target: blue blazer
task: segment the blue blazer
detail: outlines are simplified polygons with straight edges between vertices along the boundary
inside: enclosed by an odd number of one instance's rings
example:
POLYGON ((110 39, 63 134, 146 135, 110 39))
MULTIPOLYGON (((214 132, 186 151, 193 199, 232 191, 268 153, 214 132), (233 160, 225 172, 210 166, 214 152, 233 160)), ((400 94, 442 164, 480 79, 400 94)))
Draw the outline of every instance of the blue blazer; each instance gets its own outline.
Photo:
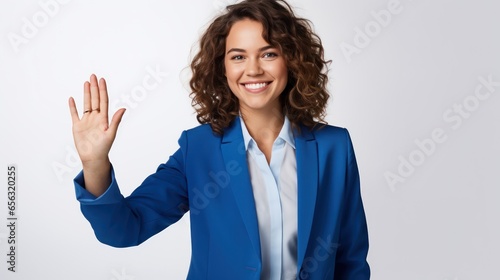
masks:
MULTIPOLYGON (((85 190, 82 172, 75 179, 76 194, 84 215, 90 222, 99 241, 112 246, 121 247, 137 245, 179 220, 185 212, 190 211, 192 255, 187 279, 234 280, 250 279, 259 280, 262 267, 258 224, 240 122, 237 118, 225 131, 223 135, 214 135, 209 125, 202 125, 183 132, 179 140, 180 148, 128 197, 124 198, 120 192, 112 170, 112 183, 104 194, 96 198, 85 190)), ((319 129, 301 128, 301 133, 294 131, 295 136, 298 184, 298 224, 297 279, 312 279, 359 280, 370 279, 370 270, 367 262, 368 240, 367 226, 361 198, 357 165, 349 134, 346 129, 327 125, 319 129)))

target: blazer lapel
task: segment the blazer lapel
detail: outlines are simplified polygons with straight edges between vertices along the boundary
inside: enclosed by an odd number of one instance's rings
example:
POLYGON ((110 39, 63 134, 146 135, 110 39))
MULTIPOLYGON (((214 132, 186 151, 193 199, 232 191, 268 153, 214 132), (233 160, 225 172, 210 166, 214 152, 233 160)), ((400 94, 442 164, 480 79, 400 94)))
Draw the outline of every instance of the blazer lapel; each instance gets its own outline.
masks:
POLYGON ((260 247, 260 243, 257 218, 255 205, 253 197, 253 192, 250 179, 247 162, 246 153, 241 130, 241 125, 238 116, 225 130, 222 138, 221 149, 225 164, 225 166, 236 166, 238 171, 231 175, 230 189, 232 190, 234 197, 249 237, 257 255, 260 259, 261 254, 260 247))
MULTIPOLYGON (((294 132, 296 151, 297 170, 298 198, 298 245, 297 266, 300 270, 304 259, 310 237, 316 201, 319 175, 318 163, 317 144, 315 139, 309 128, 302 126, 301 133, 294 132)), ((239 172, 231 177, 231 182, 230 187, 232 191, 241 216, 251 242, 257 255, 260 259, 260 244, 256 211, 248 168, 240 121, 238 116, 225 131, 222 139, 221 148, 224 161, 226 165, 237 166, 241 168, 239 172)))
POLYGON ((298 244, 297 267, 299 271, 304 259, 310 237, 316 201, 319 175, 317 147, 317 143, 309 128, 302 126, 301 128, 301 132, 294 131, 296 150, 297 172, 298 196, 298 244))

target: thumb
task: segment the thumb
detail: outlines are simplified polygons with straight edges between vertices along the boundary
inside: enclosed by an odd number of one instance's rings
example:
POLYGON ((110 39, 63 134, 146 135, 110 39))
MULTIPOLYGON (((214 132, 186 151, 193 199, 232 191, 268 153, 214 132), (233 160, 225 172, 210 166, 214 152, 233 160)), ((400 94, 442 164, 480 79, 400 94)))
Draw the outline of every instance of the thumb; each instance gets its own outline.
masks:
POLYGON ((113 133, 114 134, 116 134, 116 132, 124 114, 126 110, 125 108, 122 108, 115 112, 112 118, 109 128, 113 133))

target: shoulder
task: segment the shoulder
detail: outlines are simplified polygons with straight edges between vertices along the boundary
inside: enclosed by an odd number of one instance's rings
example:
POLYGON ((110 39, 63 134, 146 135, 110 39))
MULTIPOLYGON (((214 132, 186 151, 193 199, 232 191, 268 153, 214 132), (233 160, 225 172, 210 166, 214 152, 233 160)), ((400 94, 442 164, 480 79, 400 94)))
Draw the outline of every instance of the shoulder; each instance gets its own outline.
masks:
POLYGON ((212 145, 219 145, 221 142, 221 136, 213 132, 209 124, 202 124, 195 127, 184 130, 181 135, 178 142, 181 148, 192 147, 189 149, 194 149, 198 151, 200 149, 207 148, 212 145))
POLYGON ((195 127, 185 130, 184 133, 185 134, 191 138, 220 138, 220 136, 213 132, 212 127, 208 124, 202 124, 195 127))
POLYGON ((344 141, 349 138, 350 138, 349 133, 347 129, 343 127, 325 124, 318 123, 315 127, 311 128, 305 128, 308 132, 312 134, 314 138, 318 141, 332 142, 333 141, 335 142, 344 141))
POLYGON ((337 126, 325 124, 317 124, 313 129, 304 128, 309 131, 305 132, 311 134, 310 138, 315 140, 320 150, 331 150, 339 152, 340 151, 348 151, 352 149, 352 143, 350 135, 348 129, 344 127, 337 126))
POLYGON ((315 136, 322 137, 336 137, 341 136, 339 137, 345 136, 346 132, 347 134, 347 129, 343 127, 336 126, 327 124, 318 124, 313 128, 312 127, 311 131, 315 136))

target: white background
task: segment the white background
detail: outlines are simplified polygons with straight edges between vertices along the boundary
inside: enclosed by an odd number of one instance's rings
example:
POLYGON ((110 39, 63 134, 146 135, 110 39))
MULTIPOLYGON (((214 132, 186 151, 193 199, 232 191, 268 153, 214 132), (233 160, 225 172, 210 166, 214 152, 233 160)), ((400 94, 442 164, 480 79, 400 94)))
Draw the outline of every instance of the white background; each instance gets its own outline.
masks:
MULTIPOLYGON (((498 35, 500 4, 492 0, 462 1, 400 0, 310 1, 290 0, 299 15, 310 19, 323 41, 326 59, 332 59, 328 123, 349 128, 354 143, 362 180, 362 191, 370 234, 369 260, 374 280, 441 280, 500 279, 497 269, 500 262, 500 178, 500 86, 480 88, 481 101, 474 94, 482 78, 500 82, 500 39, 498 35), (388 5, 394 7, 384 22, 375 20, 388 5), (429 144, 434 129, 442 132, 440 143, 429 144), (391 185, 385 177, 390 173, 402 180, 391 185), (358 48, 356 53, 348 54, 344 48, 348 45, 358 48), (423 141, 428 144, 425 152, 414 142, 423 141), (405 160, 413 166, 397 171, 405 160), (454 111, 459 105, 465 108, 462 115, 454 111), (360 32, 371 33, 363 42, 360 32)), ((92 279, 115 280, 138 279, 184 279, 188 270, 190 254, 189 220, 184 219, 135 248, 116 249, 99 243, 75 200, 72 179, 81 170, 73 146, 67 98, 74 95, 81 112, 83 83, 92 73, 107 78, 111 101, 127 108, 111 156, 123 194, 127 195, 177 148, 177 140, 183 130, 197 125, 188 94, 187 79, 192 48, 209 21, 227 4, 229 0, 163 1, 59 1, 52 0, 30 1, 1 0, 0 5, 0 181, 0 274, 0 279, 92 279), (18 244, 16 273, 7 271, 7 164, 16 164, 18 168, 18 244), (137 91, 152 69, 162 72, 154 88, 141 95, 137 91)))

